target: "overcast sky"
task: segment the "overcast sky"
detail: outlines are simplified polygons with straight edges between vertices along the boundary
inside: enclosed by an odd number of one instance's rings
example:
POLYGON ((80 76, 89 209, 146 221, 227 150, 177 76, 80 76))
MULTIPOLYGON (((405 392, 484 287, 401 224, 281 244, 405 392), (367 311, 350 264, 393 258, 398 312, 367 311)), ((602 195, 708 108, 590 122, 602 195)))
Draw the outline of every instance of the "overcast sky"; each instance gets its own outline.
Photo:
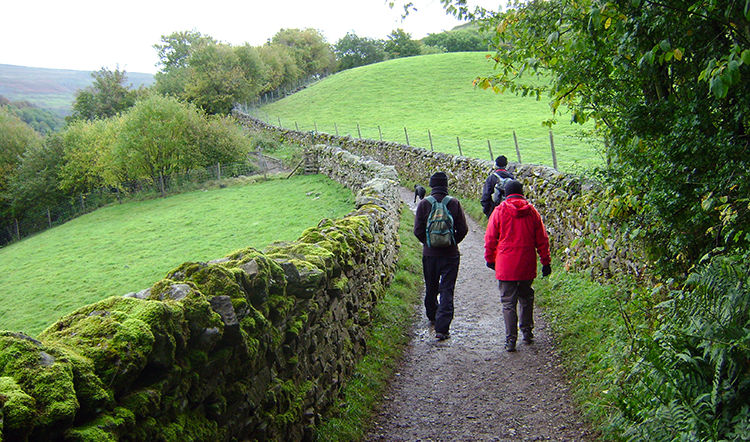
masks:
MULTIPOLYGON (((129 72, 155 73, 158 59, 153 45, 161 42, 161 36, 192 29, 234 46, 248 43, 254 46, 262 45, 282 28, 313 28, 320 31, 329 43, 334 44, 349 31, 354 31, 358 36, 383 39, 394 29, 402 28, 416 39, 451 28, 462 23, 445 14, 438 0, 412 0, 418 10, 401 20, 402 8, 389 9, 385 0, 134 0, 119 2, 104 0, 3 0, 0 24, 0 64, 77 70, 120 69, 129 72)), ((469 0, 469 4, 497 10, 502 0, 469 0)))

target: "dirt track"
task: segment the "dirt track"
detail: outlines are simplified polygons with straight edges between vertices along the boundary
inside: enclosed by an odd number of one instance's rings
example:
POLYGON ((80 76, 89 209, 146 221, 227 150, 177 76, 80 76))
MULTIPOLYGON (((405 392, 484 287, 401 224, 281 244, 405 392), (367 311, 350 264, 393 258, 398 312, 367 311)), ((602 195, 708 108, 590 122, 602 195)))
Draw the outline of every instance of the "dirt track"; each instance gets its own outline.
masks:
MULTIPOLYGON (((455 313, 451 328, 451 338, 441 342, 436 341, 421 308, 416 312, 412 340, 366 437, 367 441, 384 440, 402 441, 551 440, 582 441, 595 440, 594 434, 585 424, 573 404, 561 366, 555 355, 554 343, 539 310, 535 311, 535 343, 528 345, 519 342, 517 353, 508 353, 503 349, 504 333, 499 292, 493 272, 484 266, 483 228, 467 217, 470 232, 459 246, 462 254, 455 294, 455 313)), ((414 211, 413 192, 402 188, 402 198, 414 211)))

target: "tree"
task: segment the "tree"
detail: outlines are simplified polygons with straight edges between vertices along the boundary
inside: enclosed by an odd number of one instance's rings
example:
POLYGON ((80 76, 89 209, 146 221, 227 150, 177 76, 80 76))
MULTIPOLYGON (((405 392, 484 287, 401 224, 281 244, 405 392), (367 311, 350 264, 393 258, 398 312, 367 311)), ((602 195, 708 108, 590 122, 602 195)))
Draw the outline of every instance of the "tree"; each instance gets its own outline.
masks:
POLYGON ((22 156, 25 151, 40 145, 42 140, 41 136, 16 116, 3 107, 0 107, 0 218, 9 218, 13 216, 11 202, 12 198, 9 192, 9 186, 16 175, 18 167, 22 160, 22 156))
POLYGON ((304 76, 325 75, 334 71, 336 66, 336 58, 330 46, 319 32, 313 29, 281 29, 271 40, 272 43, 285 45, 292 49, 294 55, 298 65, 302 71, 304 76))
POLYGON ((411 39, 411 35, 407 33, 402 29, 399 28, 391 32, 384 44, 384 50, 389 56, 389 58, 396 58, 420 55, 420 46, 418 42, 411 39))
POLYGON ((159 62, 164 72, 170 72, 174 70, 187 67, 189 57, 194 50, 203 46, 217 43, 213 37, 207 35, 203 35, 197 30, 176 32, 165 36, 163 34, 161 38, 162 43, 152 46, 158 51, 159 62))
POLYGON ((447 52, 481 51, 485 51, 489 48, 479 33, 480 32, 469 30, 458 30, 434 34, 430 34, 421 40, 424 45, 437 46, 442 48, 447 52))
POLYGON ((250 101, 256 97, 264 81, 265 69, 255 48, 246 45, 234 48, 228 45, 218 44, 210 44, 199 48, 189 58, 188 76, 189 80, 186 85, 183 97, 211 114, 229 114, 236 103, 250 101))
POLYGON ((349 32, 334 45, 334 53, 339 63, 339 69, 344 70, 359 66, 367 65, 385 60, 387 56, 384 47, 384 42, 381 40, 377 40, 365 37, 358 37, 355 33, 349 32))
POLYGON ((23 154, 15 175, 9 184, 9 193, 14 212, 19 214, 32 209, 42 209, 59 204, 66 198, 60 187, 59 176, 60 167, 63 163, 64 147, 62 136, 58 134, 52 134, 44 139, 43 143, 30 146, 23 154))
POLYGON ((132 89, 125 85, 126 77, 126 72, 118 69, 111 71, 106 68, 101 68, 100 70, 91 74, 94 79, 93 85, 77 92, 73 107, 73 111, 70 119, 82 119, 91 120, 99 118, 107 118, 117 114, 132 106, 138 97, 140 92, 132 89))
POLYGON ((191 120, 195 118, 195 108, 190 105, 181 103, 171 97, 153 96, 139 102, 124 118, 121 131, 114 147, 114 160, 127 170, 130 176, 136 179, 150 179, 164 194, 166 189, 168 175, 188 168, 200 155, 195 143, 196 137, 192 129, 194 125, 191 120))
POLYGON ((198 49, 207 45, 212 45, 217 43, 214 38, 196 31, 183 31, 161 36, 162 43, 153 46, 157 51, 161 70, 155 74, 155 88, 159 93, 176 97, 182 97, 190 79, 190 73, 188 69, 190 55, 198 49))
POLYGON ((91 120, 78 120, 71 123, 61 134, 64 147, 63 163, 60 167, 58 175, 61 190, 70 195, 76 195, 90 192, 106 184, 110 166, 109 161, 110 153, 114 146, 119 130, 120 119, 116 118, 91 120))
POLYGON ((258 53, 262 62, 266 68, 265 84, 261 87, 260 93, 273 91, 282 87, 294 85, 304 77, 301 67, 297 65, 296 59, 292 49, 286 45, 269 43, 262 46, 258 47, 258 53))
POLYGON ((642 232, 658 265, 666 274, 680 274, 709 251, 746 246, 750 243, 750 211, 746 202, 750 189, 750 80, 750 16, 739 2, 726 2, 629 0, 577 2, 555 1, 530 1, 501 14, 495 14, 487 27, 497 30, 492 40, 496 50, 497 75, 475 80, 478 86, 499 91, 508 90, 540 97, 548 95, 553 110, 569 107, 573 122, 582 123, 594 119, 598 134, 605 138, 614 190, 621 196, 611 199, 612 212, 629 213, 635 229, 642 232), (525 81, 534 74, 552 79, 552 83, 525 81))

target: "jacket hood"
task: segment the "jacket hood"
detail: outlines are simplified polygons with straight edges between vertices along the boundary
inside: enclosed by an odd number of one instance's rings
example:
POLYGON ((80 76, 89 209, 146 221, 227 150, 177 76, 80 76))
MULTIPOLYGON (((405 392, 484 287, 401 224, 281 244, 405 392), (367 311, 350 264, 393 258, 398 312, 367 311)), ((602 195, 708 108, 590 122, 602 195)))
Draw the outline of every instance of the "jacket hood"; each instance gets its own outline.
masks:
POLYGON ((509 195, 503 203, 505 206, 505 210, 509 212, 514 218, 519 218, 530 215, 532 212, 531 206, 527 200, 520 195, 514 194, 509 195))

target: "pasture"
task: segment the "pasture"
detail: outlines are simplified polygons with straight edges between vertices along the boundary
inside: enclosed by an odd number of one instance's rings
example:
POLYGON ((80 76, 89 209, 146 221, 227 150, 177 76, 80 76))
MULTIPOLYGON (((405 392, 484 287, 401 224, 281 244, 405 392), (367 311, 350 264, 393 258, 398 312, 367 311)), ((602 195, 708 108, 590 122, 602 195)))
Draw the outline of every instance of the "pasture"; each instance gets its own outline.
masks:
MULTIPOLYGON (((516 132, 522 163, 553 165, 550 147, 550 129, 541 123, 553 117, 546 98, 521 97, 509 92, 499 94, 474 87, 472 81, 479 75, 490 75, 493 71, 493 63, 481 52, 439 54, 396 59, 339 72, 281 100, 260 107, 249 112, 269 123, 303 131, 315 130, 335 134, 374 139, 381 139, 405 143, 407 135, 411 145, 459 155, 458 143, 464 156, 490 159, 489 146, 494 157, 504 153, 512 162, 517 160, 513 132, 516 132)), ((570 123, 570 115, 564 113, 556 116, 558 123, 552 128, 559 169, 572 171, 604 164, 593 139, 580 139, 581 130, 592 128, 570 123)))
POLYGON ((271 242, 295 240, 306 228, 316 225, 321 219, 339 217, 354 209, 352 192, 320 174, 239 185, 209 191, 204 190, 181 194, 165 198, 111 205, 0 249, 0 330, 22 331, 34 336, 60 317, 82 306, 110 296, 120 295, 147 288, 185 261, 206 261, 222 257, 240 248, 252 247, 262 249, 271 242))

